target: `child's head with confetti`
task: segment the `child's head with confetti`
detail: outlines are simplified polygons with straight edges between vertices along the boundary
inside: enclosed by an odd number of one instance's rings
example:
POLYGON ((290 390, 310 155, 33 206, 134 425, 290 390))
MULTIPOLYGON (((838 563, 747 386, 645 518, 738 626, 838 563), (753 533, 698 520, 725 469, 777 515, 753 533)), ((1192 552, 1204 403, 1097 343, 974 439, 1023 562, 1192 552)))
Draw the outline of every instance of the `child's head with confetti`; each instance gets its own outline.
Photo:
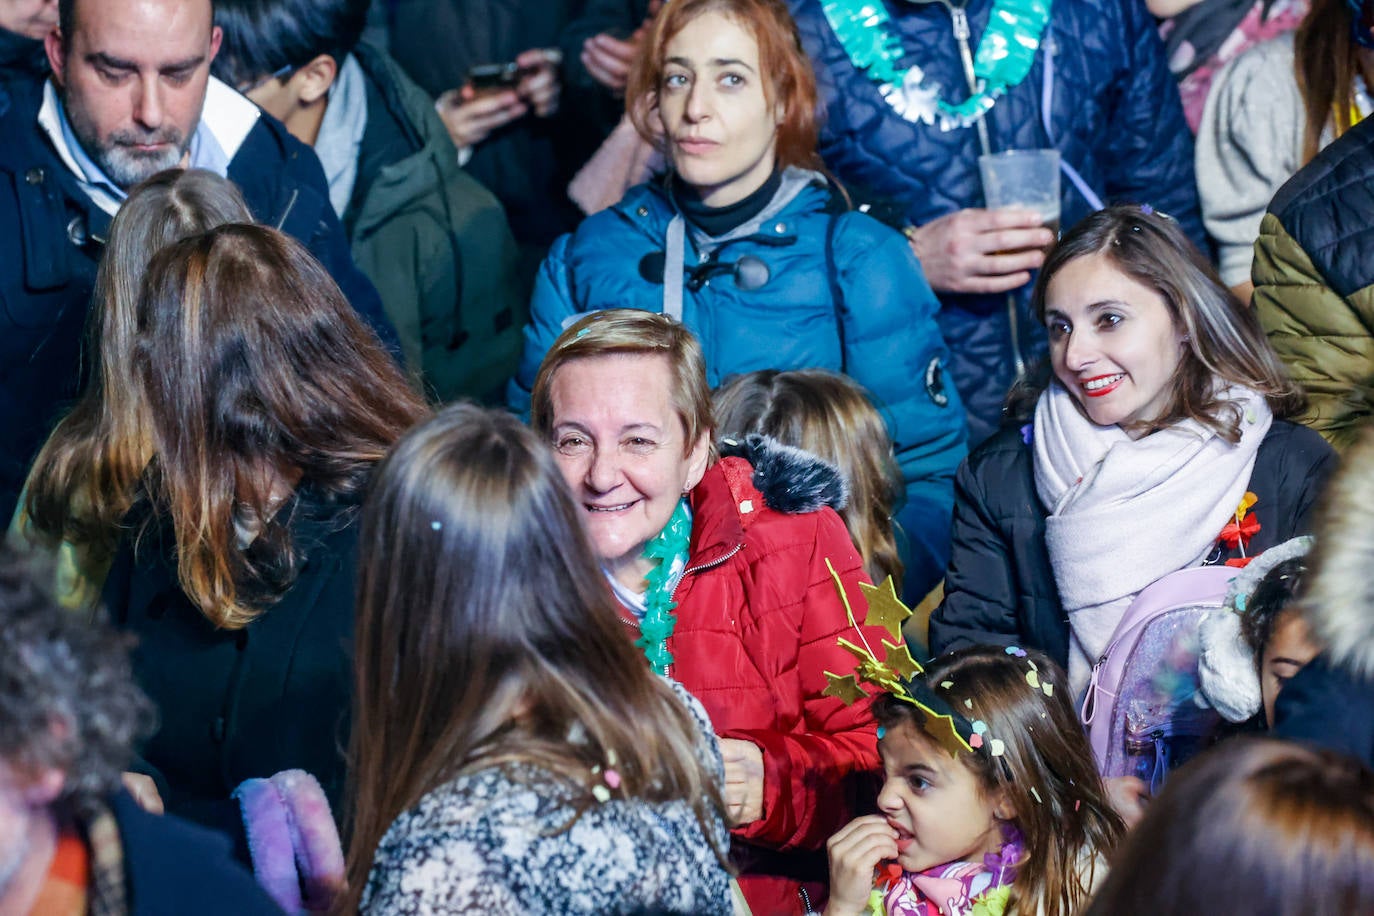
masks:
POLYGON ((1023 844, 1012 894, 1019 911, 1066 915, 1084 905, 1090 889, 1084 866, 1096 853, 1109 853, 1124 829, 1108 801, 1090 749, 1071 704, 1062 670, 1043 653, 1011 647, 974 647, 935 659, 913 683, 913 695, 931 695, 955 713, 954 728, 969 747, 955 747, 940 736, 947 733, 927 710, 891 692, 878 695, 872 708, 877 720, 886 781, 878 805, 898 835, 898 862, 906 871, 921 870, 949 861, 982 859, 984 854, 997 853, 1014 825, 1023 844))

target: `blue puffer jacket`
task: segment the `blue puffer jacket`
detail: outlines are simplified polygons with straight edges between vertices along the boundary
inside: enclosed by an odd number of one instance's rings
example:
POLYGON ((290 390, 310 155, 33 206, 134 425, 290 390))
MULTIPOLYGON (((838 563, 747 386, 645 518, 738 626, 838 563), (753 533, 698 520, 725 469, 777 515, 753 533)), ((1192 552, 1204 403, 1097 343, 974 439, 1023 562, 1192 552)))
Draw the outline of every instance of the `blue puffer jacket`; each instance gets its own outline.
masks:
MULTIPOLYGON (((1176 218, 1199 245, 1205 245, 1194 178, 1192 141, 1153 21, 1141 0, 1053 0, 1051 19, 1028 77, 1001 97, 987 115, 992 151, 1054 146, 1102 202, 1146 202, 1176 218)), ((826 117, 820 150, 829 168, 854 190, 896 202, 914 226, 961 209, 984 206, 976 159, 981 151, 976 128, 951 130, 905 121, 886 104, 874 83, 853 67, 822 12, 822 0, 788 0, 814 66, 826 117)), ((940 324, 953 348, 951 374, 968 410, 975 443, 996 429, 1003 397, 1014 375, 1007 297, 943 294, 940 324)), ((918 64, 951 102, 968 95, 949 7, 943 2, 913 3, 886 1, 893 29, 908 52, 901 65, 918 64)), ((1044 335, 1026 310, 1029 286, 1016 294, 1020 312, 1018 348, 1027 359, 1044 351, 1044 335)), ((1062 184, 1062 224, 1066 229, 1094 208, 1066 176, 1062 184)), ((974 50, 988 22, 993 0, 966 0, 974 50)))
MULTIPOLYGON (((702 341, 711 386, 734 374, 763 369, 823 368, 846 373, 866 388, 887 420, 906 485, 906 503, 897 518, 907 539, 905 593, 917 600, 942 577, 948 557, 953 475, 966 450, 963 415, 956 392, 945 386, 943 366, 949 354, 934 319, 939 306, 903 236, 860 212, 830 213, 831 192, 819 175, 789 169, 773 202, 751 222, 717 240, 705 240, 712 263, 732 263, 747 254, 768 266, 769 280, 754 291, 741 290, 728 274, 717 274, 695 290, 690 277, 702 262, 703 239, 688 237, 682 320, 702 341)), ((530 393, 541 359, 562 330, 583 312, 626 306, 661 313, 664 293, 662 281, 641 276, 641 260, 663 250, 668 225, 677 211, 665 190, 648 183, 630 190, 619 204, 588 218, 577 231, 556 241, 537 278, 523 358, 509 392, 512 408, 528 413, 530 393)))

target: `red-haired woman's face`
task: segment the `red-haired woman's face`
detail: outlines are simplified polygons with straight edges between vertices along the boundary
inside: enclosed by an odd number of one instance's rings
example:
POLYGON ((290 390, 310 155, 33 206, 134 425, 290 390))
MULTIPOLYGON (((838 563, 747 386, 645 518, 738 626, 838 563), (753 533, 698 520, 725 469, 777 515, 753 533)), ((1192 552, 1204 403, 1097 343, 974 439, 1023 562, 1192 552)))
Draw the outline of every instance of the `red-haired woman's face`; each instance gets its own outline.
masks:
POLYGON ((767 98, 757 42, 746 28, 718 11, 708 11, 689 22, 666 43, 662 85, 658 88, 658 108, 670 157, 678 176, 699 191, 704 203, 715 208, 737 202, 762 186, 774 169, 776 138, 780 112, 767 98))

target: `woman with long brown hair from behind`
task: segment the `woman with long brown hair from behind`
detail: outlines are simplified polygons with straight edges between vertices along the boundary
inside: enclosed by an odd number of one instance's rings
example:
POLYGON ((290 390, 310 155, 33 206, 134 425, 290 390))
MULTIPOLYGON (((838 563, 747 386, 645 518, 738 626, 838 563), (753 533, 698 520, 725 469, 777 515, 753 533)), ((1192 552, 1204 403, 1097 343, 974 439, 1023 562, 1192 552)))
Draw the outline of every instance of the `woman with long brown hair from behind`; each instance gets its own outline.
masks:
POLYGON ((811 453, 835 465, 848 483, 849 501, 839 512, 859 551, 870 579, 877 584, 890 576, 901 584, 904 570, 894 535, 893 511, 903 496, 900 472, 897 468, 886 424, 862 387, 847 376, 821 369, 757 370, 729 378, 712 393, 718 439, 760 434, 811 453))
POLYGON ((210 171, 173 169, 158 173, 133 189, 112 222, 97 275, 93 305, 87 331, 87 352, 93 361, 91 378, 80 400, 49 437, 29 473, 26 498, 12 528, 35 543, 60 549, 58 596, 69 606, 93 606, 119 537, 119 523, 131 505, 139 478, 152 455, 151 434, 132 366, 139 287, 152 255, 168 244, 229 222, 250 223, 254 220, 238 189, 230 182, 210 171))
POLYGON ((142 751, 169 810, 237 835, 243 820, 229 796, 241 782, 298 767, 316 776, 336 809, 344 781, 343 739, 352 686, 353 591, 359 505, 373 467, 427 409, 373 333, 361 322, 322 266, 298 243, 270 228, 232 223, 178 242, 154 256, 141 289, 134 339, 133 376, 146 410, 152 455, 103 593, 114 623, 138 636, 134 673, 159 710, 160 727, 142 751))
POLYGON ((1119 850, 1111 871, 1084 916, 1135 916, 1206 913, 1216 916, 1241 916, 1261 912, 1275 916, 1345 916, 1374 912, 1374 774, 1354 759, 1329 751, 1273 739, 1244 737, 1232 740, 1190 763, 1172 778, 1119 850))
POLYGON ((703 710, 679 687, 656 677, 626 637, 574 503, 547 444, 509 415, 458 404, 409 434, 380 468, 363 513, 358 601, 356 709, 351 749, 353 821, 348 898, 339 912, 406 914, 446 912, 601 914, 621 913, 714 914, 732 910, 723 855, 728 842, 720 793, 721 759, 703 710))

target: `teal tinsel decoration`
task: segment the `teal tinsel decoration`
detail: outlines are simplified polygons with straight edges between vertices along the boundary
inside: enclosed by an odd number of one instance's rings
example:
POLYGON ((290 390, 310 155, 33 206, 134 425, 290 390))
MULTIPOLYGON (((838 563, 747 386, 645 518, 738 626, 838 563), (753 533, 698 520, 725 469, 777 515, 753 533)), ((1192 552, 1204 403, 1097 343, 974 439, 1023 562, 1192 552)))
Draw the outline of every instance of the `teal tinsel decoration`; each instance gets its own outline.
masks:
POLYGON ((673 659, 666 645, 676 625, 674 611, 678 605, 672 601, 669 581, 675 568, 680 565, 685 567, 691 531, 691 518, 684 499, 678 504, 664 529, 647 544, 644 550, 644 557, 659 561, 646 577, 648 587, 645 597, 645 612, 640 625, 640 636, 635 645, 641 648, 655 673, 665 676, 673 659))
POLYGON ((890 16, 880 0, 826 0, 822 5, 826 18, 853 65, 881 87, 885 98, 905 119, 932 122, 938 111, 942 129, 969 125, 987 112, 1007 89, 1022 82, 1029 73, 1050 15, 1052 0, 996 0, 986 28, 974 55, 974 75, 979 90, 960 103, 950 103, 926 87, 920 66, 900 67, 900 62, 906 53, 897 35, 892 30, 890 16), (923 97, 934 98, 934 106, 918 102, 923 97))

